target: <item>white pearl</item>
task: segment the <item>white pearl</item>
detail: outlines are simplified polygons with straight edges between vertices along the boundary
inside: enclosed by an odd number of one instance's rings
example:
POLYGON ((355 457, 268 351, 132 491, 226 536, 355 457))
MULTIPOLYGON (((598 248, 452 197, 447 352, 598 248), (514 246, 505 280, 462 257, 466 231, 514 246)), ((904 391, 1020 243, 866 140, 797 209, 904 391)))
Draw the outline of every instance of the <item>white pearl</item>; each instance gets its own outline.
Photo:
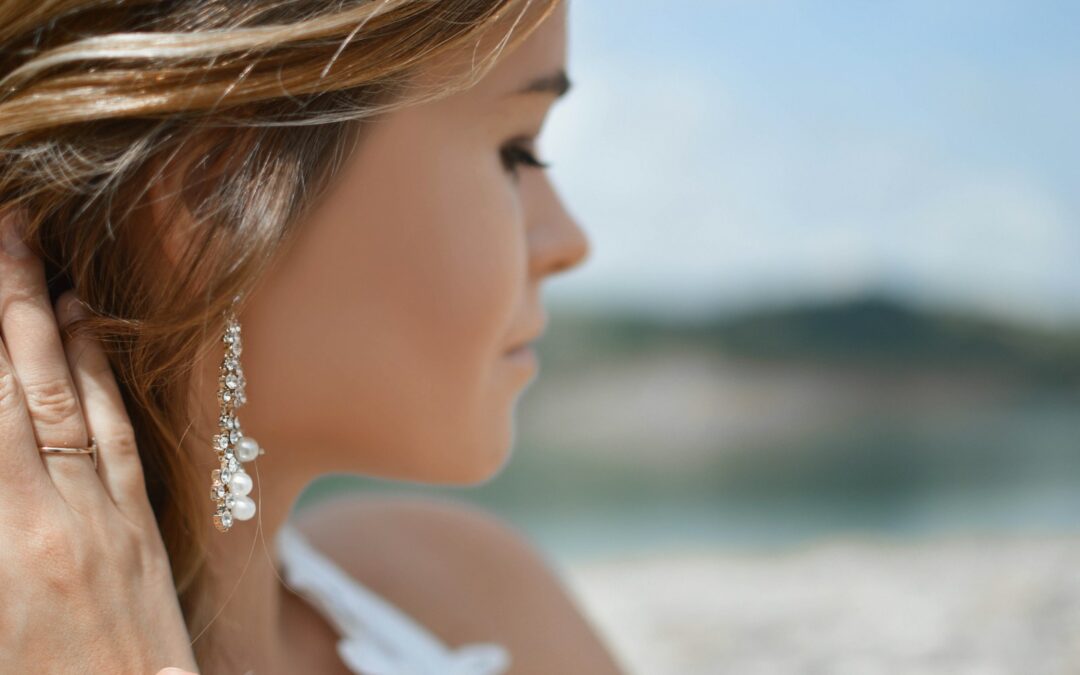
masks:
POLYGON ((233 515, 236 519, 244 521, 251 519, 254 515, 256 510, 255 502, 248 496, 241 495, 236 497, 232 510, 233 515))
POLYGON ((248 462, 254 460, 259 454, 260 446, 254 438, 248 436, 244 436, 237 441, 235 452, 239 460, 243 462, 248 462))
POLYGON ((236 471, 233 475, 230 481, 231 492, 235 495, 239 496, 248 495, 251 491, 253 487, 253 482, 250 476, 243 471, 236 471))

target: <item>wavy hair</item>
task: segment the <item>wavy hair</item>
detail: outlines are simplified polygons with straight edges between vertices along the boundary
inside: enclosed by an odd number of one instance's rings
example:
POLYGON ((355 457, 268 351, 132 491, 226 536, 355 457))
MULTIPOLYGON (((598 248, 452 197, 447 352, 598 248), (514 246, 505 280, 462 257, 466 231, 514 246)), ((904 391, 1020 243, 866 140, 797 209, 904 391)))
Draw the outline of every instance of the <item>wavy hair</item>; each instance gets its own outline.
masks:
POLYGON ((195 362, 214 347, 233 297, 243 298, 334 176, 347 153, 362 136, 364 119, 470 86, 491 67, 503 49, 524 39, 551 11, 558 0, 5 0, 0 6, 0 205, 22 209, 28 244, 45 259, 52 298, 71 286, 92 312, 74 329, 88 332, 106 347, 136 432, 148 492, 170 559, 176 588, 190 631, 206 625, 206 541, 212 528, 198 500, 208 499, 181 444, 192 413, 188 393, 195 362), (166 265, 164 240, 177 212, 154 215, 147 187, 169 167, 181 166, 181 189, 175 200, 194 224, 177 259, 166 265), (417 75, 445 62, 451 52, 468 55, 461 74, 419 87, 417 75))

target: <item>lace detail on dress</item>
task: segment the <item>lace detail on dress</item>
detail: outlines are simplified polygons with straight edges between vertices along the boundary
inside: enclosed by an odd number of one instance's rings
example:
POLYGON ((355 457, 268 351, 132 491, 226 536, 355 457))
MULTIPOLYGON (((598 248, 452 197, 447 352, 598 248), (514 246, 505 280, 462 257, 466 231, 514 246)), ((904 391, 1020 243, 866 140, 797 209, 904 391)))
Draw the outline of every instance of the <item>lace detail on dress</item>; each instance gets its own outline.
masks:
POLYGON ((286 521, 277 534, 275 543, 287 583, 310 602, 328 621, 341 637, 337 645, 339 657, 354 672, 360 675, 500 675, 507 670, 511 658, 502 644, 477 643, 451 649, 410 617, 348 575, 313 547, 293 524, 286 521))

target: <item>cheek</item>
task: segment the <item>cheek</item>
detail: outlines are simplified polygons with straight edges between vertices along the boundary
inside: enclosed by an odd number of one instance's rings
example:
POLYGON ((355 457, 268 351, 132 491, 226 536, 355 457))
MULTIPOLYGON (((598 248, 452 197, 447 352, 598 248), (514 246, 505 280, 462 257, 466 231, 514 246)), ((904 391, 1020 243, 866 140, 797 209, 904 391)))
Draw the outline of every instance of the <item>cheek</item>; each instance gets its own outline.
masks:
POLYGON ((387 475, 454 480, 487 470, 508 443, 508 404, 519 383, 509 376, 500 358, 514 327, 527 282, 527 256, 520 203, 497 163, 482 157, 465 163, 460 155, 417 165, 399 158, 410 155, 400 151, 381 154, 345 175, 340 185, 304 229, 280 269, 274 272, 266 296, 275 298, 266 319, 275 323, 270 341, 281 361, 279 390, 305 393, 291 403, 300 424, 316 424, 330 434, 321 439, 343 450, 362 446, 369 465, 354 468, 387 475), (341 420, 358 420, 359 426, 343 425, 341 420), (309 345, 297 355, 296 345, 309 345))
POLYGON ((431 476, 446 461, 467 472, 473 457, 498 455, 507 443, 505 421, 512 385, 501 357, 523 296, 527 277, 525 241, 520 208, 503 174, 479 159, 470 164, 459 156, 417 167, 401 167, 407 174, 386 173, 357 192, 358 213, 364 213, 356 287, 361 291, 358 309, 378 323, 374 328, 394 343, 389 354, 401 396, 385 414, 400 421, 395 426, 409 429, 397 439, 409 438, 401 455, 416 458, 410 474, 431 476))
POLYGON ((387 200, 391 187, 377 196, 369 193, 369 202, 379 206, 367 211, 375 218, 366 225, 363 248, 371 254, 362 256, 368 284, 379 291, 378 307, 386 322, 382 325, 407 345, 412 362, 432 384, 440 383, 463 395, 462 386, 481 386, 504 347, 526 284, 526 255, 519 208, 498 174, 479 167, 471 172, 459 162, 439 172, 437 164, 424 173, 411 172, 411 182, 403 178, 393 184, 409 186, 405 192, 387 200))

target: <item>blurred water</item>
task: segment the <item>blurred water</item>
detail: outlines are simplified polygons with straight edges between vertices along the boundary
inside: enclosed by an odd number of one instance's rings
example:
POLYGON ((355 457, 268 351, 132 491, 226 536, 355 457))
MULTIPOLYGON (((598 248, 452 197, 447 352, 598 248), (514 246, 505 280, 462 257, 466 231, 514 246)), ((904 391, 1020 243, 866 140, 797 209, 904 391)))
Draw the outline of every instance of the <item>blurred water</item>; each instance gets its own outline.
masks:
POLYGON ((473 488, 425 486, 349 476, 330 476, 319 481, 303 498, 304 503, 346 491, 449 496, 485 506, 525 530, 551 555, 571 559, 705 549, 783 549, 818 539, 866 533, 911 538, 957 534, 1080 533, 1080 414, 1080 404, 1071 396, 1025 399, 944 420, 879 420, 829 432, 797 443, 755 448, 747 455, 726 451, 704 465, 665 474, 606 453, 601 461, 590 455, 530 446, 519 447, 504 472, 489 484, 473 488))

